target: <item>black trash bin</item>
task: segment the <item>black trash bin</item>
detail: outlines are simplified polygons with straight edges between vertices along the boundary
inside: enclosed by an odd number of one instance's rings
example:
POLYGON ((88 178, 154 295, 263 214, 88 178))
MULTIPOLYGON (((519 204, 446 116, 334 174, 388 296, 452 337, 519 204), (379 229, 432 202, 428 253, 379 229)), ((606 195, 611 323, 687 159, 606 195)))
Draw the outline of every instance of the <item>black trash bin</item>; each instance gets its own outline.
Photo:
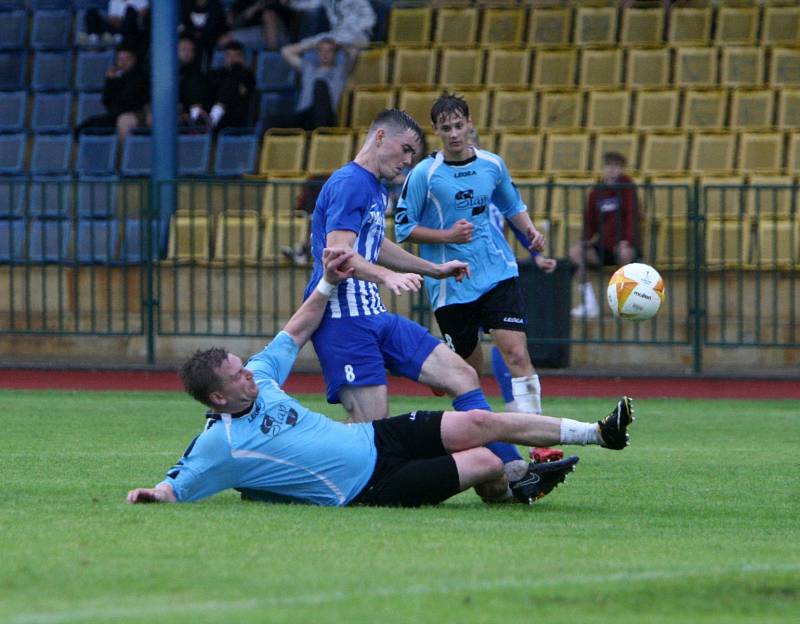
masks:
POLYGON ((570 349, 571 269, 570 263, 565 260, 559 260, 556 269, 548 275, 532 263, 525 263, 519 266, 519 282, 525 299, 528 319, 527 336, 528 349, 534 364, 537 368, 562 368, 570 366, 570 349), (562 342, 542 342, 541 339, 558 339, 562 342))

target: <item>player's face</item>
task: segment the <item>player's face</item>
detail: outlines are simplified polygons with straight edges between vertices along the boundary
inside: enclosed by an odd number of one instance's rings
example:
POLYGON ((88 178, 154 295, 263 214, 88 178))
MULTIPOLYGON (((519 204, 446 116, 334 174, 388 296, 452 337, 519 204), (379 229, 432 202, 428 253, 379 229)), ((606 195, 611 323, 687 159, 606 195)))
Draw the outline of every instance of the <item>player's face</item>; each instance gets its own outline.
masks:
POLYGON ((392 180, 398 177, 405 169, 413 164, 415 155, 421 150, 421 145, 416 133, 409 128, 401 133, 393 135, 380 130, 376 138, 379 156, 379 177, 386 180, 392 180))
POLYGON ((243 367, 242 359, 233 354, 229 354, 218 368, 217 373, 223 381, 222 389, 218 392, 224 400, 226 407, 234 411, 239 411, 254 401, 258 394, 258 388, 253 378, 252 372, 243 367))
POLYGON ((471 126, 471 120, 459 114, 456 113, 444 116, 441 116, 434 127, 443 144, 445 155, 448 160, 462 160, 468 156, 468 152, 471 144, 470 138, 471 126))

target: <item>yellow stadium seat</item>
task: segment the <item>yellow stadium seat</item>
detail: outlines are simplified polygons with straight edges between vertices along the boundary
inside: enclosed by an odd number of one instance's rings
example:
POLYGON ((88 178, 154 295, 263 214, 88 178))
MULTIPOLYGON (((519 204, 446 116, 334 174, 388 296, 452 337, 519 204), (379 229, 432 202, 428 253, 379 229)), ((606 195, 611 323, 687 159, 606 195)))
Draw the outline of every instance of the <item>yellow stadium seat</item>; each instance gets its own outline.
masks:
POLYGON ((522 43, 525 25, 525 10, 521 8, 490 7, 483 9, 482 24, 480 42, 485 45, 518 45, 522 43))
MULTIPOLYGON (((478 148, 492 152, 496 152, 496 150, 498 139, 498 133, 493 130, 491 130, 485 128, 477 129, 476 130, 478 137, 478 148)), ((439 140, 437 135, 433 144, 439 146, 439 140)))
POLYGON ((757 46, 742 47, 738 46, 727 46, 722 49, 722 54, 720 84, 727 86, 761 86, 764 82, 764 48, 757 46))
POLYGON ((789 135, 787 162, 787 172, 793 175, 796 175, 800 174, 800 133, 793 133, 789 135))
POLYGON ((362 50, 359 54, 354 67, 348 78, 348 86, 353 87, 360 86, 387 85, 389 77, 389 54, 390 48, 383 46, 381 47, 373 48, 362 50))
POLYGON ((434 83, 438 59, 438 50, 426 47, 403 47, 395 49, 394 54, 392 81, 393 85, 425 85, 434 83))
POLYGON ((352 93, 352 103, 350 107, 350 126, 354 128, 362 128, 369 127, 372 123, 377 114, 386 109, 394 107, 395 103, 395 93, 393 89, 380 87, 363 87, 356 90, 352 93))
POLYGON ((789 218, 792 213, 792 204, 800 206, 797 202, 800 201, 800 189, 793 185, 793 178, 788 175, 751 175, 749 179, 749 185, 747 189, 747 213, 758 221, 762 219, 789 218))
POLYGON ((732 93, 729 127, 733 129, 766 129, 773 127, 774 99, 774 91, 767 89, 735 89, 732 93))
POLYGON ((720 6, 717 12, 716 22, 715 43, 719 45, 753 45, 757 43, 757 36, 759 24, 759 9, 755 6, 740 7, 736 6, 720 6))
POLYGON ((262 218, 281 215, 289 215, 298 209, 298 199, 302 191, 307 177, 286 178, 273 178, 268 181, 264 188, 261 209, 262 218))
POLYGON ((539 104, 539 128, 543 130, 566 129, 575 129, 580 127, 583 113, 583 93, 576 90, 564 91, 545 92, 541 94, 539 104))
POLYGON ((307 171, 309 175, 324 175, 332 172, 347 163, 351 157, 353 138, 353 132, 347 129, 329 128, 318 128, 311 133, 308 158, 307 171))
POLYGON ((421 45, 429 43, 432 20, 432 11, 430 7, 393 7, 390 14, 387 40, 390 45, 421 45))
POLYGON ((781 129, 792 129, 800 127, 800 89, 795 89, 786 88, 778 90, 778 104, 777 127, 781 129))
POLYGON ((688 90, 684 92, 683 111, 681 126, 687 129, 716 129, 723 128, 725 124, 727 101, 727 91, 720 89, 703 89, 699 90, 688 90))
POLYGON ((772 48, 769 81, 771 85, 780 88, 800 86, 800 49, 794 48, 772 48))
POLYGON ((430 119, 430 110, 434 102, 442 93, 442 89, 421 87, 419 88, 407 88, 400 91, 398 107, 406 112, 424 126, 427 126, 430 119))
POLYGON ((761 40, 762 45, 772 46, 779 45, 796 45, 800 39, 800 6, 766 6, 764 10, 761 40))
POLYGON ((259 173, 266 175, 297 175, 304 170, 306 135, 305 131, 296 129, 283 129, 273 128, 266 132, 263 139, 259 163, 259 173))
POLYGON ((714 267, 741 267, 750 263, 750 249, 752 236, 750 219, 743 218, 738 220, 722 220, 710 219, 706 225, 706 240, 705 261, 707 266, 714 267))
POLYGON ((207 216, 196 214, 185 215, 177 214, 172 217, 170 224, 168 259, 172 260, 193 262, 200 261, 206 261, 210 258, 211 222, 207 216))
POLYGON ((616 42, 617 26, 617 10, 614 6, 596 7, 579 6, 576 10, 574 36, 574 43, 578 45, 610 45, 616 42))
POLYGON ((574 88, 577 63, 577 56, 575 48, 557 48, 555 49, 539 49, 534 54, 534 62, 533 85, 540 88, 574 88))
POLYGON ((698 188, 701 211, 707 218, 720 219, 742 219, 747 213, 747 194, 743 176, 734 176, 704 175, 698 177, 698 188))
POLYGON ((482 85, 482 79, 484 59, 484 50, 479 48, 462 48, 446 47, 441 50, 439 85, 450 88, 454 85, 482 85))
POLYGON ((650 184, 645 188, 644 206, 647 217, 658 220, 681 218, 686 218, 693 199, 694 187, 694 179, 690 176, 673 176, 663 177, 655 176, 650 179, 650 184))
POLYGON ((665 47, 657 48, 632 48, 627 51, 627 64, 626 85, 633 88, 652 87, 664 87, 669 86, 671 64, 670 49, 665 47))
POLYGON ((529 46, 562 46, 571 43, 572 7, 543 7, 533 6, 530 11, 527 42, 529 46))
POLYGON ((497 152, 503 159, 512 176, 525 176, 541 170, 541 158, 543 138, 538 134, 519 132, 504 132, 499 135, 497 152))
POLYGON ((660 7, 629 7, 623 10, 622 23, 622 29, 619 41, 624 45, 630 46, 649 45, 660 45, 662 41, 664 25, 664 10, 660 7))
POLYGON ((498 48, 492 47, 487 51, 486 68, 486 76, 484 84, 488 87, 515 86, 523 86, 528 84, 530 79, 530 67, 531 55, 529 50, 524 48, 498 48))
POLYGON ((463 45, 475 43, 477 39, 479 14, 477 7, 450 7, 444 6, 437 10, 434 42, 438 45, 463 45))
POLYGON ((679 97, 679 91, 672 89, 659 89, 657 90, 641 90, 636 93, 636 104, 633 125, 636 129, 651 130, 667 130, 675 128, 677 124, 679 97))
POLYGON ((607 130, 628 128, 630 124, 630 116, 632 93, 627 90, 613 90, 609 91, 599 90, 593 90, 588 93, 586 127, 591 130, 607 130))
POLYGON ((499 130, 506 129, 529 128, 533 126, 535 109, 535 99, 534 92, 529 89, 510 89, 498 89, 494 92, 490 127, 499 130))
POLYGON ((528 214, 538 229, 542 221, 547 218, 548 205, 547 198, 548 190, 547 186, 548 182, 548 178, 543 176, 526 176, 520 175, 514 177, 514 182, 517 187, 523 202, 528 208, 528 214))
POLYGON ((641 167, 640 168, 643 173, 660 175, 665 174, 676 174, 685 171, 685 166, 688 138, 684 133, 649 133, 644 138, 641 167))
POLYGON ((544 156, 544 170, 549 173, 562 174, 568 174, 583 173, 589 170, 588 162, 590 135, 586 133, 552 133, 547 135, 544 156))
POLYGON ((605 132, 596 134, 594 144, 593 167, 598 170, 601 168, 603 154, 610 152, 616 152, 624 156, 626 160, 628 171, 638 169, 639 151, 639 136, 635 133, 617 133, 605 132))
POLYGON ((736 146, 736 134, 727 132, 706 132, 702 133, 695 133, 692 137, 692 142, 689 163, 689 171, 694 174, 728 174, 734 170, 736 146))
MULTIPOLYGON (((480 87, 473 88, 462 88, 457 90, 457 95, 461 96, 467 103, 473 123, 476 128, 484 128, 488 125, 491 91, 480 87)), ((417 119, 423 127, 429 122, 429 114, 425 119, 417 119)))
POLYGON ((692 251, 691 226, 687 218, 673 218, 660 220, 657 227, 656 244, 656 254, 653 260, 655 265, 665 269, 675 269, 685 267, 693 256, 692 251))
POLYGON ((684 7, 676 6, 671 8, 668 32, 668 42, 673 45, 705 45, 709 43, 713 12, 712 7, 684 7))
POLYGON ((717 49, 712 47, 680 47, 676 49, 674 84, 678 86, 685 87, 712 86, 717 84, 717 49))
POLYGON ((782 170, 783 158, 783 134, 777 132, 755 133, 745 132, 740 135, 740 139, 738 152, 739 158, 738 169, 744 173, 778 173, 782 170))
POLYGON ((306 215, 293 215, 279 215, 265 219, 261 244, 261 258, 266 261, 279 261, 283 259, 282 248, 287 247, 293 248, 299 244, 305 243, 308 239, 308 219, 306 215))
POLYGON ((609 87, 618 87, 622 81, 622 70, 623 54, 621 48, 596 49, 588 48, 581 51, 580 73, 579 82, 580 86, 586 88, 609 87))
POLYGON ((794 219, 765 220, 757 222, 757 235, 756 247, 754 251, 754 262, 762 268, 775 267, 789 269, 796 268, 800 259, 800 220, 794 219))
MULTIPOLYGON (((190 213, 203 216, 211 216, 214 211, 212 200, 212 184, 200 184, 196 181, 177 181, 177 213, 186 215, 190 213)), ((123 211, 126 216, 138 215, 143 198, 139 195, 140 191, 139 185, 125 185, 120 188, 120 199, 123 204, 123 211)))
POLYGON ((219 215, 216 226, 214 258, 215 262, 226 262, 255 264, 258 259, 259 227, 258 214, 254 211, 242 211, 242 213, 231 214, 223 213, 219 215))

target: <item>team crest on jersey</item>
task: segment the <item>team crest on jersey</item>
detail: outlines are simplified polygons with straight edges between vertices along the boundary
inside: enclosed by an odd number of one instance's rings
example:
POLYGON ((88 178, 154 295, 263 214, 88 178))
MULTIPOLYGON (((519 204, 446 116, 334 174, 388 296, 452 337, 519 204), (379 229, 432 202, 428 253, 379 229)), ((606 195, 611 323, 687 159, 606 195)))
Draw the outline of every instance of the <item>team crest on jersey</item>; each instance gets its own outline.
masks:
POLYGON ((263 419, 260 427, 262 432, 269 437, 275 437, 288 428, 296 425, 298 418, 298 414, 296 410, 285 405, 279 405, 276 413, 272 414, 266 414, 263 419))
POLYGON ((476 195, 474 189, 467 189, 463 190, 460 190, 455 193, 455 201, 457 209, 466 210, 472 210, 472 214, 480 214, 488 204, 488 196, 484 195, 476 195), (481 209, 476 211, 476 209, 481 209))

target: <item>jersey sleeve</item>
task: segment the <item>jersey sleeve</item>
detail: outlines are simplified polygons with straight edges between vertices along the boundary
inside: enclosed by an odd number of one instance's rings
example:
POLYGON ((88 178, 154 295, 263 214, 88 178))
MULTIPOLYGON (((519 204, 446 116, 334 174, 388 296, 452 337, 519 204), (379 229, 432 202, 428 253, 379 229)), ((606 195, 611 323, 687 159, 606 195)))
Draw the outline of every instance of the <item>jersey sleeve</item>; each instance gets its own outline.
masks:
POLYGON ((181 458, 167 473, 163 481, 171 486, 178 502, 188 502, 197 501, 234 486, 235 482, 227 464, 231 460, 230 447, 223 438, 205 431, 191 442, 181 458))
POLYGON ((400 194, 395 212, 395 234, 396 242, 400 243, 406 240, 416 226, 420 224, 428 193, 427 168, 416 166, 407 177, 400 194))
POLYGON ((351 177, 339 180, 329 188, 329 194, 327 198, 325 228, 326 235, 333 231, 342 230, 360 233, 364 217, 370 206, 370 196, 365 190, 363 184, 359 184, 356 178, 351 177))
POLYGON ((526 207, 516 187, 513 182, 504 162, 498 156, 499 165, 498 182, 492 195, 492 201, 507 219, 519 213, 526 211, 526 207))
POLYGON ((245 367, 252 372, 259 388, 272 379, 281 387, 289 375, 299 351, 298 346, 288 333, 281 331, 262 351, 252 356, 245 367))

